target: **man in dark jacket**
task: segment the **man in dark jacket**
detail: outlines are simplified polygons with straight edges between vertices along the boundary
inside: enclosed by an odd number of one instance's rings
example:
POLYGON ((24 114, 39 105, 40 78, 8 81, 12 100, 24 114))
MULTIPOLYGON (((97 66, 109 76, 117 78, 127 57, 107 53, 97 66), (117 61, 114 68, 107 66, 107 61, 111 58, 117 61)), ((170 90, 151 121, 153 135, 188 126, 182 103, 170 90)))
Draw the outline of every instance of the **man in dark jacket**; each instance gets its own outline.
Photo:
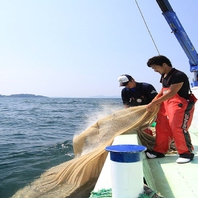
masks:
POLYGON ((118 81, 120 82, 120 86, 125 86, 125 88, 123 88, 121 94, 123 103, 125 108, 142 105, 148 104, 154 99, 157 94, 157 92, 153 85, 147 83, 141 82, 136 82, 130 75, 126 74, 119 76, 118 81))

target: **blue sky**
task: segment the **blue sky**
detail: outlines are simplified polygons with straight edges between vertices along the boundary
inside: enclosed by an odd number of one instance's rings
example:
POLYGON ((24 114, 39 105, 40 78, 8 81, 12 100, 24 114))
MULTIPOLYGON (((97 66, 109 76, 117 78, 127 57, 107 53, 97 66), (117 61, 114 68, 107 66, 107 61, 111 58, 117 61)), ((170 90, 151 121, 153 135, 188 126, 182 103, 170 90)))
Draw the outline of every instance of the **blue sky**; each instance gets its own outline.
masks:
MULTIPOLYGON (((138 82, 148 82, 154 85, 158 91, 160 90, 159 75, 146 66, 146 63, 149 58, 158 54, 151 39, 134 0, 28 0, 0 0, 0 65, 1 69, 0 76, 0 94, 5 95, 25 93, 55 97, 87 97, 103 95, 104 96, 120 96, 121 86, 120 88, 117 79, 119 75, 126 73, 131 74, 138 82)), ((161 54, 167 56, 172 62, 175 67, 185 72, 191 81, 194 75, 190 72, 188 60, 186 56, 175 37, 172 33, 155 0, 137 0, 152 35, 161 54)), ((170 3, 196 49, 198 45, 197 37, 198 33, 197 11, 198 5, 198 0, 169 0, 170 3)))

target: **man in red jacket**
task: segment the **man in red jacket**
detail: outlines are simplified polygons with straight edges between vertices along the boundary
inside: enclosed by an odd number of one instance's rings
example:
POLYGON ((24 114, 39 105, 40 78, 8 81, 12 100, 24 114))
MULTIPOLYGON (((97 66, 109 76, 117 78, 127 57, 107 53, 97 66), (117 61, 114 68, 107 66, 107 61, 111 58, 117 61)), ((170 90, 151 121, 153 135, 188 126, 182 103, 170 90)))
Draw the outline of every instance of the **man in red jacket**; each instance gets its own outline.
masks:
POLYGON ((189 162, 194 159, 194 154, 192 153, 193 147, 191 141, 190 135, 188 131, 193 117, 194 107, 196 100, 192 101, 189 101, 189 94, 190 88, 188 78, 185 73, 176 69, 172 67, 170 60, 166 57, 161 55, 150 58, 147 63, 148 67, 150 67, 156 72, 160 72, 161 76, 162 89, 154 99, 147 106, 147 111, 153 111, 156 105, 160 105, 160 109, 157 116, 156 125, 156 143, 152 151, 147 151, 146 154, 148 158, 164 157, 169 148, 170 143, 173 139, 177 150, 180 157, 175 161, 178 163, 185 163, 189 162))

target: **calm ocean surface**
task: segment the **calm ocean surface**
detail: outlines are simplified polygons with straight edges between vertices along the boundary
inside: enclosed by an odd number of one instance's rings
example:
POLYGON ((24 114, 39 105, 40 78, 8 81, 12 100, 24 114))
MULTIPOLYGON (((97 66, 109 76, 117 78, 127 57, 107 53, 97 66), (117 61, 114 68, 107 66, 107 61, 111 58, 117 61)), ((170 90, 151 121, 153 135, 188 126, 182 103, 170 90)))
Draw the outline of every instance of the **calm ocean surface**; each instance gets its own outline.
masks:
POLYGON ((0 198, 10 198, 16 191, 25 186, 40 176, 41 173, 50 168, 73 158, 72 140, 74 135, 83 131, 94 123, 99 119, 111 114, 115 111, 123 108, 121 99, 119 98, 112 99, 78 98, 16 98, 7 97, 3 98, 0 98, 0 198))

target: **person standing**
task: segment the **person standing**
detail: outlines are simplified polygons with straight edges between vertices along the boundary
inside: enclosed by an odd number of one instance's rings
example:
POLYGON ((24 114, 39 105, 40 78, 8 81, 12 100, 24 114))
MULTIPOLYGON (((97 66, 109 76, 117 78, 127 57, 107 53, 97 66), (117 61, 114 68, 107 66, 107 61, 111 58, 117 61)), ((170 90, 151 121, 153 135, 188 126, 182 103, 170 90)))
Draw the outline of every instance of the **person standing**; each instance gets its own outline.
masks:
POLYGON ((193 150, 193 146, 191 142, 191 138, 188 130, 190 126, 193 116, 194 109, 194 105, 196 101, 195 97, 193 101, 189 101, 189 97, 190 87, 188 78, 185 73, 172 67, 171 61, 166 57, 162 55, 158 55, 160 56, 155 56, 149 59, 146 65, 151 68, 156 72, 160 73, 161 77, 162 89, 158 94, 147 106, 147 110, 152 112, 157 105, 161 105, 157 116, 156 125, 156 142, 153 150, 146 152, 147 157, 151 159, 159 157, 164 157, 169 148, 170 142, 174 139, 175 144, 179 157, 176 161, 178 163, 186 163, 191 161, 194 157, 193 150))
POLYGON ((136 82, 134 78, 127 74, 124 74, 118 77, 118 79, 120 86, 126 87, 122 89, 121 94, 122 100, 125 108, 136 106, 149 104, 157 94, 157 92, 153 85, 147 83, 141 82, 136 82))

